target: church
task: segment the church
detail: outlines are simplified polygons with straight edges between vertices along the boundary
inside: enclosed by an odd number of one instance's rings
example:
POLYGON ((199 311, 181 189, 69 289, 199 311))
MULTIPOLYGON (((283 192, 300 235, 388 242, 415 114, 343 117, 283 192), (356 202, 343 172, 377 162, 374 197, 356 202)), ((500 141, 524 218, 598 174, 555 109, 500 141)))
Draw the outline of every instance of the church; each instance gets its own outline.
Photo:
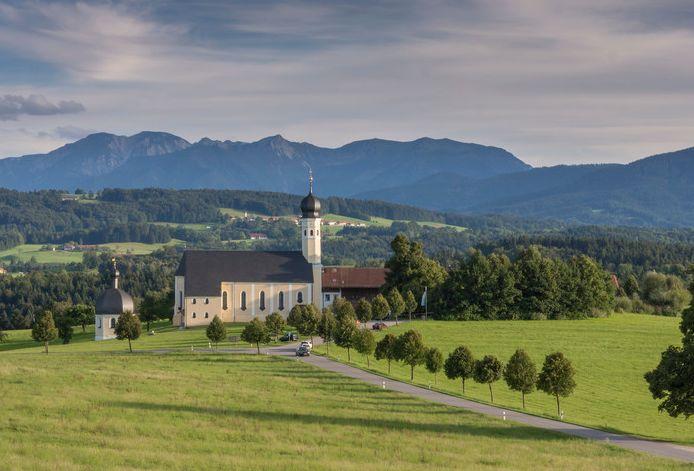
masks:
POLYGON ((173 324, 183 328, 193 326, 208 325, 216 314, 225 322, 247 322, 257 318, 262 320, 271 313, 278 312, 286 318, 292 308, 298 304, 313 304, 319 308, 329 305, 342 293, 359 292, 368 297, 376 294, 385 280, 385 269, 376 268, 330 267, 325 271, 321 261, 321 203, 313 194, 313 179, 309 177, 309 194, 300 203, 301 217, 300 221, 302 242, 301 251, 236 251, 186 250, 175 274, 174 285, 175 300, 173 324), (335 275, 338 268, 342 275, 338 279, 335 275), (352 272, 353 276, 345 276, 343 272, 352 272), (328 280, 328 288, 323 286, 324 280, 328 280), (363 274, 366 269, 368 276, 363 274))

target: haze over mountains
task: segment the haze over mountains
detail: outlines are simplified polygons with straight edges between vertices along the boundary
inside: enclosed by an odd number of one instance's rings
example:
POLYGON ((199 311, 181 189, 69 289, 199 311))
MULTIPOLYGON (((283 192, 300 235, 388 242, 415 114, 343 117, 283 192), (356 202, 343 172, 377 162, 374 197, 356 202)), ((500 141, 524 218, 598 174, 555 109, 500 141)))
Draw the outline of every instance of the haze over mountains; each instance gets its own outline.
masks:
POLYGON ((309 165, 316 176, 316 192, 321 195, 348 196, 383 200, 441 210, 478 213, 508 213, 532 218, 545 217, 580 223, 679 226, 694 226, 694 148, 658 155, 628 164, 585 165, 532 168, 504 149, 444 139, 421 138, 408 143, 376 139, 354 142, 335 149, 288 141, 278 135, 250 143, 205 139, 192 143, 168 133, 143 132, 129 137, 98 132, 48 153, 0 160, 0 186, 20 190, 56 188, 73 190, 78 187, 94 190, 106 187, 222 188, 277 191, 301 194, 306 191, 306 176, 309 165))

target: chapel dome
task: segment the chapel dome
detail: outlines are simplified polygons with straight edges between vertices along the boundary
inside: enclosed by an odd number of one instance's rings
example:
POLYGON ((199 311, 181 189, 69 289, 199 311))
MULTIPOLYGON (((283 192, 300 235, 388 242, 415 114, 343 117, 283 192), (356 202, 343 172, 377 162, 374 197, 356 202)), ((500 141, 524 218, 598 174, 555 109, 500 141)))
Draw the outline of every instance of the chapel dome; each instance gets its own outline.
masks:
POLYGON ((303 199, 300 206, 303 218, 316 218, 320 217, 320 213, 321 205, 319 200, 314 196, 312 192, 308 192, 310 193, 305 197, 303 199))
POLYGON ((121 314, 127 311, 134 312, 134 303, 132 297, 126 292, 117 288, 108 288, 100 295, 96 302, 96 314, 121 314))

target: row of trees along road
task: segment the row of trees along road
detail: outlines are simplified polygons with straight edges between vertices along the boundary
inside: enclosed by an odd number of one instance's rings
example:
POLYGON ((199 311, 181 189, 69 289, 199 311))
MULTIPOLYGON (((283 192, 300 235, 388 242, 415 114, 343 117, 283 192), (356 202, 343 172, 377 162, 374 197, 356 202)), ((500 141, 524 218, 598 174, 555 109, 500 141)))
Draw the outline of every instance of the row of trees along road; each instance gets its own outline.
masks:
POLYGON ((478 250, 471 250, 464 256, 458 258, 447 271, 434 260, 427 258, 420 243, 409 241, 406 236, 399 233, 390 244, 394 255, 385 263, 388 270, 384 292, 393 290, 420 295, 428 288, 431 295, 432 314, 435 318, 466 320, 489 319, 548 319, 577 318, 598 316, 611 311, 614 305, 616 287, 612 282, 610 275, 593 260, 583 255, 573 257, 567 261, 543 255, 538 247, 533 246, 521 250, 513 262, 505 254, 495 253, 487 256, 478 250))

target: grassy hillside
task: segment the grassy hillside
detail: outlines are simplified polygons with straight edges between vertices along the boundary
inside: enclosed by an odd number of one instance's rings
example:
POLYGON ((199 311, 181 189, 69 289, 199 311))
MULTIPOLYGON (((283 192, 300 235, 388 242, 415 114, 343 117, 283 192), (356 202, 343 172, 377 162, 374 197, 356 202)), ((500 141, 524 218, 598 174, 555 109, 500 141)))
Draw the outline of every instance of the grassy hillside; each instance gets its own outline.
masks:
POLYGON ((214 355, 187 353, 165 355, 127 354, 25 354, 0 363, 0 386, 3 396, 3 413, 0 419, 0 454, 4 468, 41 470, 86 469, 295 469, 451 469, 511 468, 516 469, 692 469, 684 465, 599 444, 485 417, 376 388, 293 361, 269 357, 214 355))
MULTIPOLYGON (((64 251, 59 248, 54 251, 42 250, 43 244, 24 244, 0 252, 0 260, 7 259, 13 256, 17 257, 20 261, 25 262, 29 261, 33 258, 37 263, 52 264, 62 263, 81 262, 83 258, 83 252, 75 251, 64 251)), ((157 243, 117 242, 97 245, 98 249, 112 251, 119 254, 123 254, 140 255, 149 254, 167 245, 175 245, 180 244, 183 242, 175 239, 166 244, 157 243)))
MULTIPOLYGON (((552 321, 415 322, 388 329, 390 333, 399 334, 411 328, 421 331, 427 345, 439 347, 445 355, 461 344, 467 345, 478 358, 486 354, 495 354, 505 363, 517 348, 524 348, 532 357, 540 370, 545 355, 555 351, 563 351, 575 365, 577 387, 573 396, 562 400, 562 407, 567 421, 594 427, 690 444, 694 443, 694 422, 671 418, 657 411, 657 402, 651 398, 642 374, 656 366, 662 351, 670 344, 679 344, 681 336, 677 327, 679 320, 675 318, 625 314, 603 319, 552 321)), ((527 411, 539 415, 556 416, 556 405, 553 398, 541 392, 535 392, 526 397, 527 411)), ((502 380, 493 385, 496 403, 512 408, 521 408, 520 394, 509 390, 502 380)), ((488 387, 468 380, 466 384, 467 397, 481 401, 489 401, 488 387)), ((461 394, 461 382, 448 380, 441 372, 436 385, 439 389, 456 394, 461 394)), ((434 378, 422 365, 415 369, 415 383, 434 386, 434 378)), ((392 375, 409 381, 409 367, 393 363, 392 375)), ((382 374, 387 373, 386 361, 375 361, 371 358, 371 369, 382 374)), ((347 358, 346 351, 331 345, 330 355, 344 362, 347 358)), ((364 358, 352 351, 352 361, 362 367, 366 366, 364 358)))

